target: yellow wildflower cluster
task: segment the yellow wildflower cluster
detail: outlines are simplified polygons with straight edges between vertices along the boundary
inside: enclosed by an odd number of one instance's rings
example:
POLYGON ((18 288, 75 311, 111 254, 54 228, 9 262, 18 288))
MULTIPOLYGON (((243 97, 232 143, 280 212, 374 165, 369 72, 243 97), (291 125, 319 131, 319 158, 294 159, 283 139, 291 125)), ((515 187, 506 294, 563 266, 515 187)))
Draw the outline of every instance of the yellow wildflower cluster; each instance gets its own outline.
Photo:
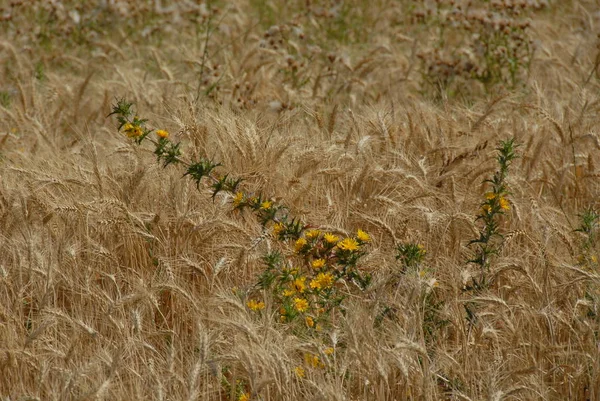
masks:
MULTIPOLYGON (((488 201, 491 201, 495 199, 498 199, 498 203, 501 209, 504 210, 509 210, 510 208, 510 204, 508 200, 503 196, 499 194, 497 194, 493 192, 488 192, 484 195, 488 201)), ((482 207, 482 210, 486 213, 490 213, 491 211, 491 207, 488 203, 482 207)))
MULTIPOLYGON (((271 287, 275 296, 275 300, 279 307, 279 321, 283 323, 291 323, 298 318, 302 319, 303 326, 317 331, 321 329, 321 321, 328 318, 326 311, 330 311, 338 298, 334 291, 336 280, 344 276, 339 274, 349 268, 355 268, 356 259, 362 255, 358 252, 366 243, 371 241, 371 237, 363 230, 358 230, 355 236, 347 238, 343 238, 330 232, 323 232, 318 229, 307 229, 301 236, 291 243, 296 256, 287 256, 291 259, 299 258, 303 261, 292 268, 289 263, 283 262, 281 253, 275 253, 266 259, 268 267, 263 274, 261 281, 271 287)), ((289 226, 280 221, 273 221, 271 232, 274 238, 283 240, 281 234, 286 230, 290 230, 290 237, 293 232, 295 226, 289 226)), ((235 199, 245 205, 251 204, 252 200, 240 193, 235 199)), ((265 210, 272 207, 270 201, 257 201, 256 207, 265 210)))
POLYGON ((132 124, 133 123, 127 123, 123 126, 123 130, 129 138, 137 138, 142 136, 143 134, 143 130, 141 126, 132 124))
POLYGON ((253 299, 252 299, 247 302, 247 307, 252 310, 254 311, 258 311, 264 309, 265 306, 264 302, 260 301, 257 301, 253 299))

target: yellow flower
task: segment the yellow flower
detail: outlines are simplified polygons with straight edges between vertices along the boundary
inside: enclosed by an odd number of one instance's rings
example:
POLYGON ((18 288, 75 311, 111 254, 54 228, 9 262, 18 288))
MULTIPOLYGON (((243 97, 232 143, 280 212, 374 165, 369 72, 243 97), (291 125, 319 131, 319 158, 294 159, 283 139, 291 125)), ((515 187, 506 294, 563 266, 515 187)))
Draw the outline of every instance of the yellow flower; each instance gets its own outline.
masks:
POLYGON ((238 401, 249 401, 250 399, 250 394, 246 393, 242 393, 238 398, 238 401))
POLYGON ((316 289, 329 288, 332 284, 334 279, 332 274, 330 273, 319 273, 315 279, 311 280, 310 285, 311 288, 316 289))
POLYGON ((501 208, 501 209, 508 210, 510 209, 510 205, 508 200, 503 197, 502 196, 499 200, 499 204, 501 208))
POLYGON ((369 242, 370 240, 370 236, 364 231, 360 229, 358 229, 357 234, 357 239, 362 242, 369 242))
POLYGON ((139 125, 135 125, 131 123, 126 123, 123 127, 124 132, 126 133, 128 137, 133 138, 139 137, 143 135, 143 131, 141 127, 139 125))
POLYGON ((308 316, 305 319, 306 324, 307 326, 312 328, 314 325, 314 321, 312 317, 308 316))
POLYGON ((489 205, 483 205, 482 207, 482 211, 486 213, 490 213, 491 211, 491 206, 489 205))
POLYGON ((158 137, 163 138, 168 138, 169 134, 166 130, 157 130, 156 133, 158 137))
POLYGON ((243 200, 244 196, 243 192, 237 192, 234 197, 233 200, 234 207, 235 206, 239 206, 243 200))
POLYGON ((339 241, 339 237, 331 233, 326 233, 324 236, 325 241, 330 244, 334 244, 338 242, 339 241))
POLYGON ((494 200, 492 199, 496 198, 496 194, 492 192, 487 192, 485 195, 486 199, 489 200, 494 200))
POLYGON ((305 363, 308 365, 313 367, 314 368, 318 367, 320 365, 320 361, 318 356, 317 355, 313 355, 306 353, 304 356, 305 363))
POLYGON ((306 282, 306 277, 300 277, 295 279, 292 285, 295 290, 300 293, 302 293, 305 291, 306 287, 305 280, 306 282))
POLYGON ((322 259, 317 259, 312 262, 312 268, 318 270, 322 268, 325 264, 325 260, 321 258, 322 259))
POLYGON ((264 309, 265 305, 264 302, 260 301, 257 301, 253 299, 252 299, 247 302, 247 304, 248 308, 254 311, 258 311, 264 309))
POLYGON ((280 315, 280 321, 281 323, 285 323, 286 321, 286 315, 280 315))
POLYGON ((299 366, 294 369, 294 371, 295 373, 298 378, 304 378, 305 376, 305 371, 303 367, 299 366))
POLYGON ((307 240, 304 238, 300 238, 296 241, 295 246, 295 252, 299 253, 299 251, 300 253, 307 244, 307 240))
POLYGON ((325 349, 324 352, 327 355, 332 355, 334 353, 334 349, 333 347, 329 347, 325 349))
POLYGON ((337 247, 343 250, 350 251, 355 251, 359 249, 359 245, 357 241, 351 238, 346 238, 339 243, 338 242, 337 247))
POLYGON ((596 255, 592 255, 591 257, 591 261, 594 263, 597 263, 598 261, 598 259, 596 255))
POLYGON ((295 293, 295 291, 291 289, 287 289, 283 291, 282 294, 284 297, 288 297, 294 295, 295 293))
POLYGON ((294 305, 297 311, 300 312, 304 312, 308 309, 309 305, 307 300, 302 298, 294 298, 294 305))
POLYGON ((273 236, 277 238, 279 235, 285 228, 284 224, 280 222, 278 222, 273 226, 272 231, 273 236))
POLYGON ((267 210, 271 208, 272 204, 272 202, 270 201, 264 201, 263 203, 262 201, 260 208, 264 210, 267 210))
POLYGON ((320 235, 320 230, 314 229, 315 230, 311 230, 307 231, 305 235, 307 239, 312 240, 316 238, 320 235))

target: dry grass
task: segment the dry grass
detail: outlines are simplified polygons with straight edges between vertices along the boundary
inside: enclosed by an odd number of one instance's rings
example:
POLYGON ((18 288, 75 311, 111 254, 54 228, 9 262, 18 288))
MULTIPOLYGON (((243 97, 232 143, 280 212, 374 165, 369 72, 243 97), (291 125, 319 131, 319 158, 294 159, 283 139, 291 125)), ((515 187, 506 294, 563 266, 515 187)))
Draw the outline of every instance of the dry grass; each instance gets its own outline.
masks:
MULTIPOLYGON (((52 18, 50 2, 4 3, 0 41, 0 396, 4 400, 150 399, 155 400, 236 399, 240 394, 222 383, 240 381, 255 400, 600 400, 599 266, 577 262, 583 251, 578 213, 598 206, 600 91, 597 38, 600 10, 594 0, 557 1, 532 16, 531 36, 539 47, 525 83, 511 92, 498 86, 489 94, 472 82, 474 97, 444 95, 434 101, 421 88, 421 72, 416 54, 428 34, 406 22, 412 1, 317 1, 307 13, 304 1, 247 1, 197 7, 196 3, 146 2, 107 1, 107 8, 76 1, 53 2, 65 7, 52 18), (374 240, 360 266, 375 276, 369 289, 346 299, 346 313, 337 315, 332 329, 316 337, 302 337, 276 321, 276 306, 268 303, 263 314, 252 313, 231 289, 250 290, 263 267, 261 256, 275 245, 252 216, 232 212, 229 197, 210 198, 210 192, 181 179, 182 171, 157 165, 149 147, 136 147, 115 130, 115 121, 106 117, 117 96, 135 100, 139 113, 183 142, 186 155, 205 155, 223 163, 226 170, 244 178, 247 189, 274 196, 309 224, 344 233, 363 228, 374 240), (474 254, 467 242, 477 234, 476 216, 485 190, 482 181, 493 173, 496 142, 512 136, 522 145, 509 177, 512 207, 500 225, 507 242, 490 266, 495 284, 479 293, 462 291, 474 269, 465 262, 474 254), (424 331, 423 278, 400 273, 393 248, 401 242, 423 243, 428 252, 424 265, 444 305, 437 317, 447 322, 427 341, 424 331), (326 369, 309 369, 301 379, 293 373, 306 351, 322 356, 326 369), (477 305, 478 319, 468 323, 464 304, 477 305), (324 346, 337 349, 333 357, 322 354, 324 346), (390 313, 377 324, 375 320, 385 307, 390 313)), ((585 251, 590 258, 597 245, 585 251)))

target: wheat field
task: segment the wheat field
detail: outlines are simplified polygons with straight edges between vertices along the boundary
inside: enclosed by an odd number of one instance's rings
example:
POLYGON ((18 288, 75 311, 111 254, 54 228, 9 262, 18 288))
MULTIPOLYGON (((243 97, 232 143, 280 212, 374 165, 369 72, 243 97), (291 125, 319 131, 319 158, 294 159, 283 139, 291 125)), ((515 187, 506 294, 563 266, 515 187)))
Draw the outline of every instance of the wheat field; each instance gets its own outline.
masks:
POLYGON ((600 157, 600 5, 596 0, 502 1, 325 0, 147 1, 4 0, 0 4, 0 400, 600 400, 600 268, 597 257, 600 157), (205 157, 220 163, 219 172, 241 178, 244 191, 286 206, 305 226, 345 238, 362 229, 370 238, 356 267, 372 279, 363 289, 350 279, 334 284, 344 300, 318 331, 279 320, 279 298, 257 284, 268 253, 278 248, 286 260, 297 261, 292 241, 278 241, 251 211, 232 209, 232 195, 190 181, 179 164, 162 167, 148 142, 139 146, 121 130, 111 111, 120 98, 129 100, 151 129, 166 129, 188 159, 205 157), (508 203, 496 217, 498 234, 491 244, 497 251, 479 267, 474 261, 489 181, 498 168, 497 143, 514 137, 516 154, 506 178, 508 203), (417 264, 403 266, 397 250, 404 244, 418 244, 424 256, 417 264), (490 282, 472 285, 484 270, 490 282), (252 297, 264 303, 252 309, 252 297))

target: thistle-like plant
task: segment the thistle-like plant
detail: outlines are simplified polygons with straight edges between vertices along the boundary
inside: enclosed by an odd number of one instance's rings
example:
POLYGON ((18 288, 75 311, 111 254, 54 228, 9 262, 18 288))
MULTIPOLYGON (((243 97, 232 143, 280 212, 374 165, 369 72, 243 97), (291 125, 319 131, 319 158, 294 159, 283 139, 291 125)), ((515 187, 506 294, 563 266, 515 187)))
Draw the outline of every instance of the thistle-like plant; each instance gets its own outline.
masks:
POLYGON ((511 163, 516 158, 514 137, 501 143, 497 149, 498 154, 497 159, 498 169, 491 178, 484 181, 490 185, 490 190, 485 193, 485 199, 476 218, 481 224, 478 238, 471 240, 468 245, 475 245, 475 256, 467 262, 478 265, 480 272, 479 279, 473 279, 472 285, 466 289, 480 289, 490 285, 487 275, 489 271, 490 257, 498 254, 502 246, 504 238, 500 230, 500 219, 510 208, 510 203, 507 197, 510 193, 506 184, 506 180, 511 163))
MULTIPOLYGON (((191 161, 184 160, 180 142, 172 142, 167 131, 147 129, 147 120, 138 118, 130 102, 119 100, 110 114, 116 116, 119 130, 125 133, 139 145, 148 140, 155 147, 154 154, 163 166, 178 165, 186 169, 182 177, 191 177, 199 191, 203 187, 212 189, 212 199, 222 192, 231 195, 233 211, 250 210, 274 240, 280 244, 280 249, 266 254, 263 259, 265 267, 254 289, 270 292, 272 299, 279 309, 280 322, 290 323, 299 321, 310 330, 318 330, 340 306, 345 297, 342 283, 355 284, 362 290, 370 284, 371 276, 362 272, 357 266, 359 260, 365 253, 371 236, 359 229, 354 236, 342 238, 332 233, 324 233, 319 230, 311 229, 299 219, 290 215, 288 208, 262 195, 245 192, 241 186, 242 180, 216 171, 223 165, 212 160, 201 158, 191 161), (293 247, 293 253, 281 252, 293 247), (156 133, 157 138, 149 137, 152 132, 156 133)), ((249 309, 257 313, 266 307, 265 301, 250 296, 246 302, 249 309)))

